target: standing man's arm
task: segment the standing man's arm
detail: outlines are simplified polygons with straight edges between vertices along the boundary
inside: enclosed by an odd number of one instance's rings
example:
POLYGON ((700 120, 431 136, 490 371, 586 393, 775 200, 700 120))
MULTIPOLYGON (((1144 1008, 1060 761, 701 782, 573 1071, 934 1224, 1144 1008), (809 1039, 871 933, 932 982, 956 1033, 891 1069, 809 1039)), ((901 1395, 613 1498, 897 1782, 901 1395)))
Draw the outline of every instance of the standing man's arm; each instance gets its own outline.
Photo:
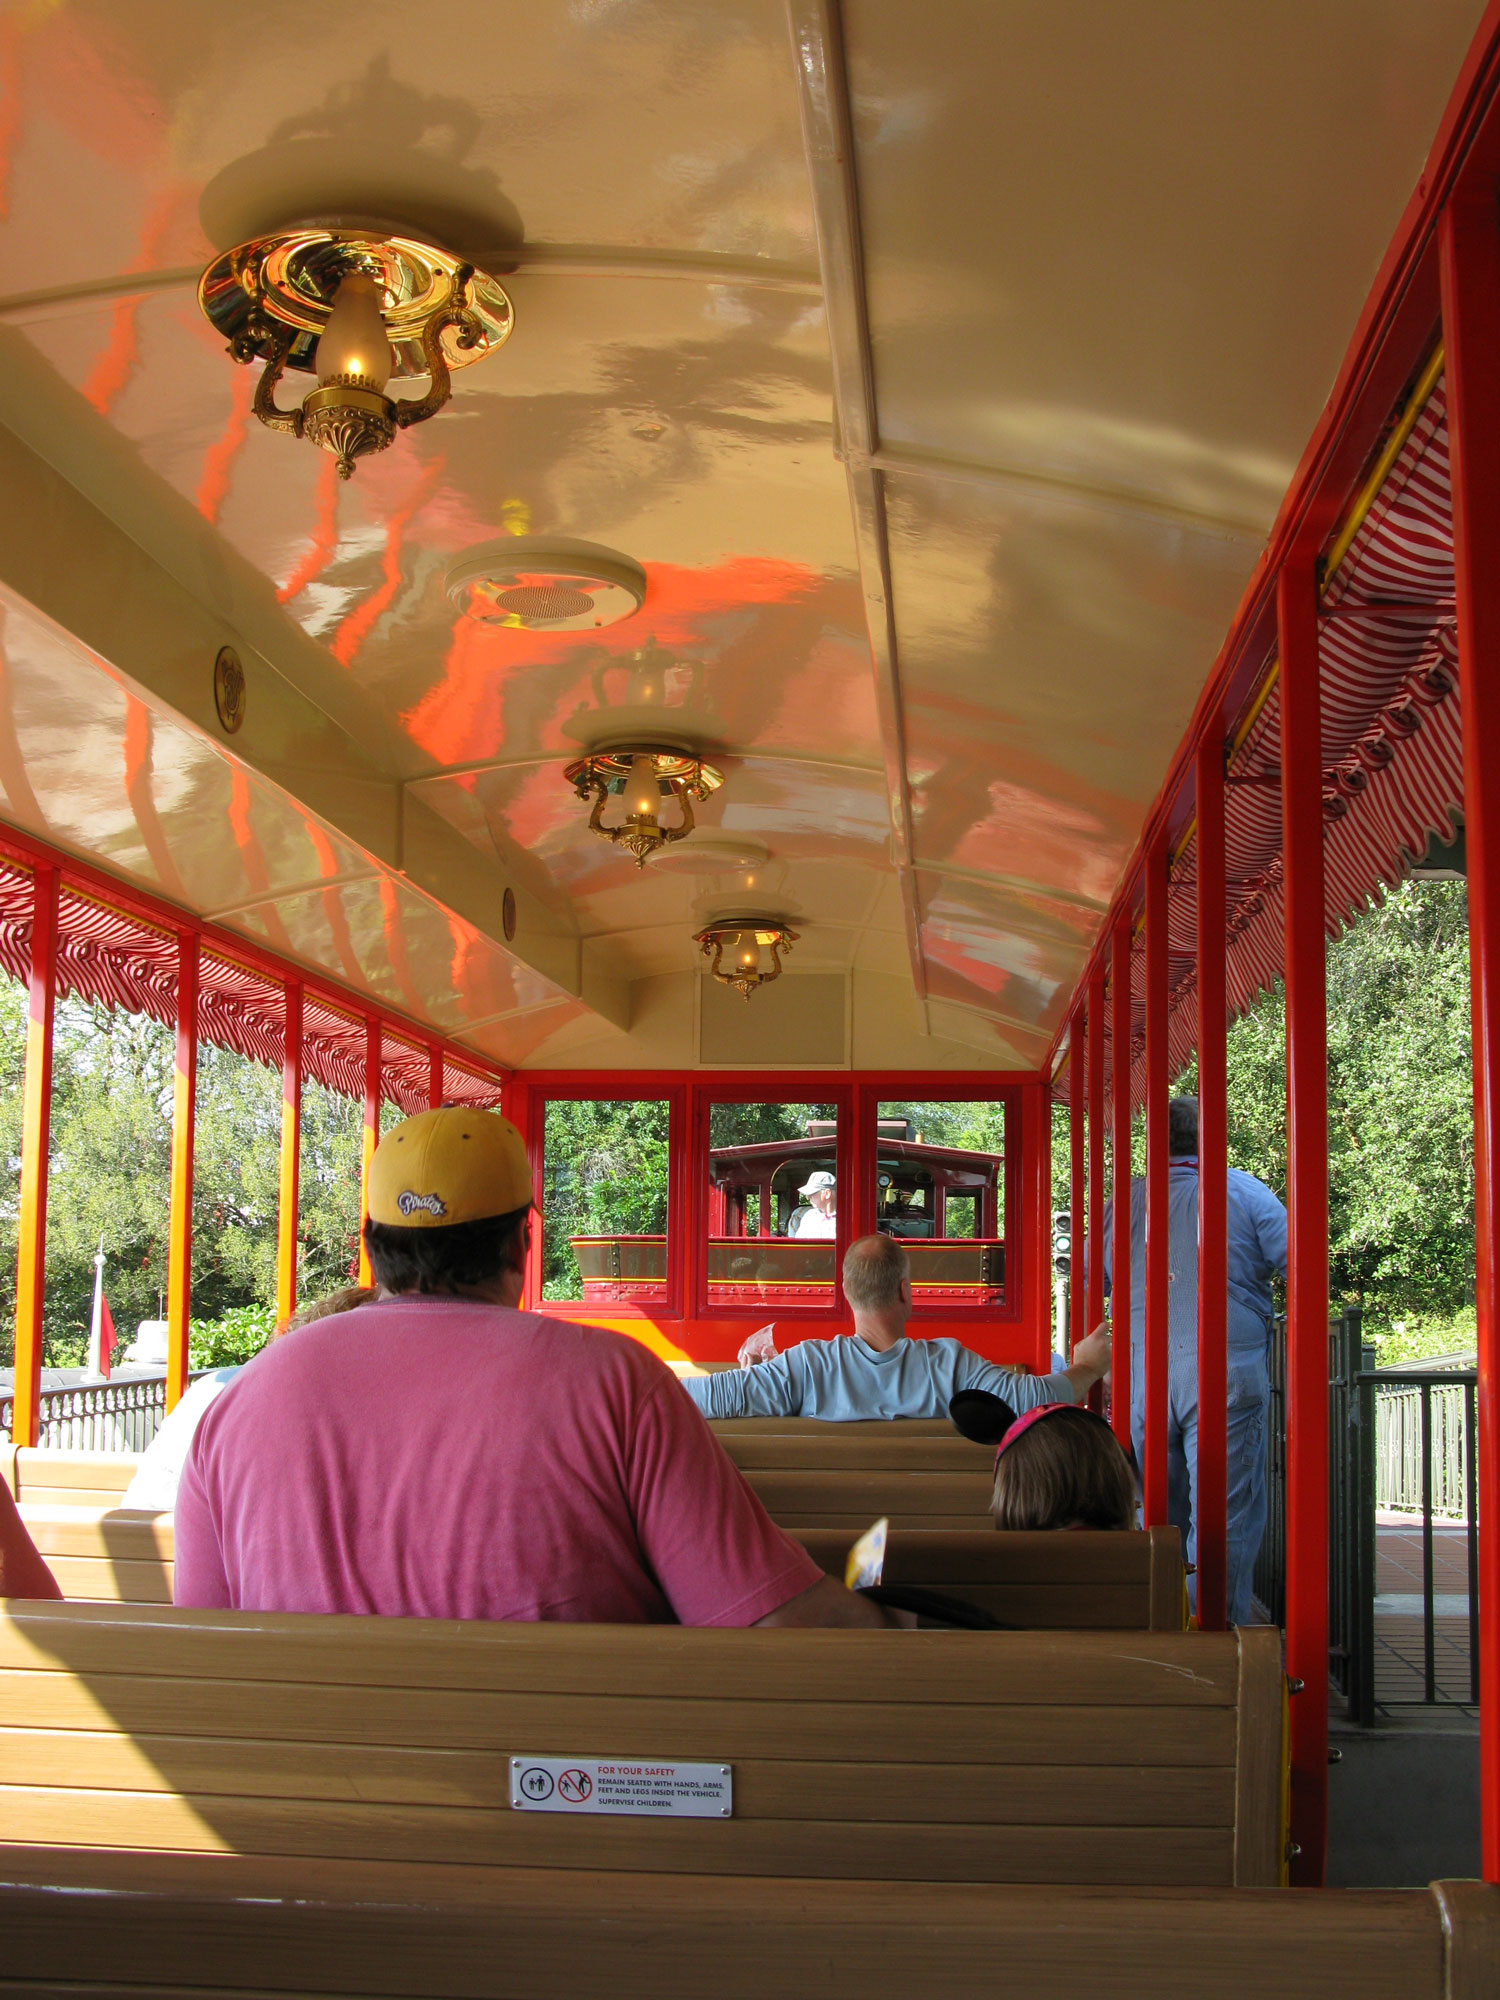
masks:
POLYGON ((1251 1213, 1260 1252, 1265 1264, 1284 1278, 1287 1268, 1288 1219, 1286 1208, 1272 1191, 1250 1176, 1250 1187, 1253 1191, 1251 1213))
POLYGON ((794 1350, 748 1368, 683 1379, 681 1385, 705 1417, 715 1419, 768 1416, 792 1417, 800 1414, 801 1396, 800 1368, 793 1367, 794 1350))

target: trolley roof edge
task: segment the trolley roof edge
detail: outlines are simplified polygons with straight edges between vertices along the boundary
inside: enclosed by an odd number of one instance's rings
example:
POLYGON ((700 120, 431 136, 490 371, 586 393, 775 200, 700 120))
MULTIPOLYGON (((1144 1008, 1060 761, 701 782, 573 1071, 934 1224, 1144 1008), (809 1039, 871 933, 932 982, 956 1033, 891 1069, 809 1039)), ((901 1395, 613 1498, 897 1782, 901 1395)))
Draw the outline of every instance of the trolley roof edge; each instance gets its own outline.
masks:
MULTIPOLYGON (((1239 754, 1274 683, 1277 579, 1296 551, 1313 551, 1321 569, 1329 550, 1350 540, 1382 496, 1368 481, 1402 427, 1408 431, 1422 416, 1420 389, 1442 376, 1437 236, 1441 212, 1464 174, 1500 171, 1500 5, 1491 3, 1453 92, 1421 177, 1369 293, 1329 400, 1278 512, 1277 520, 1177 748, 1040 1069, 1055 1082, 1069 1061, 1090 981, 1109 976, 1112 935, 1120 922, 1142 927, 1146 857, 1162 842, 1174 866, 1191 841, 1194 815, 1194 762, 1200 746, 1218 730, 1229 762, 1239 754)), ((1398 460, 1386 465, 1387 484, 1396 476, 1398 460)))

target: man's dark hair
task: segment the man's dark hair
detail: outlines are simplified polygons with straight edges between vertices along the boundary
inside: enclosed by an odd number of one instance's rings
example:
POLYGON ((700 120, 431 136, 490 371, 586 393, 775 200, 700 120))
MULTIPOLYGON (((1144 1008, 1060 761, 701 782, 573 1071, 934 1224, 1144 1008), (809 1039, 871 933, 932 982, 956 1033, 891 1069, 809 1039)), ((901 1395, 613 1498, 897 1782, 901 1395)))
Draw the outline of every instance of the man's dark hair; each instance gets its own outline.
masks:
POLYGON ((528 1238, 529 1206, 495 1217, 438 1227, 393 1226, 366 1219, 363 1236, 376 1282, 388 1293, 443 1294, 487 1284, 507 1270, 523 1271, 528 1238))
POLYGON ((1169 1105, 1168 1134, 1169 1157, 1195 1157, 1198 1151, 1199 1139, 1198 1104, 1196 1097, 1185 1096, 1172 1099, 1169 1105))

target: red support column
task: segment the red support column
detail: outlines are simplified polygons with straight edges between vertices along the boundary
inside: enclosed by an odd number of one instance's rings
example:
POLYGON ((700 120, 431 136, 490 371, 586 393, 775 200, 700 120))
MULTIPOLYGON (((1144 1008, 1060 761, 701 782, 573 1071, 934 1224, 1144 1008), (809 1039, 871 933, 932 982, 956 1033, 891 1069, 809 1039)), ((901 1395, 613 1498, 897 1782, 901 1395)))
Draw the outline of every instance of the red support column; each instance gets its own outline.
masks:
POLYGON ((189 1330, 191 1303, 192 1210, 198 1028, 199 940, 195 933, 182 933, 179 938, 173 1116, 171 1158, 167 1296, 168 1340, 165 1401, 169 1413, 186 1390, 189 1367, 189 1330))
POLYGON ((440 1047, 434 1045, 429 1053, 428 1109, 441 1108, 444 1102, 445 1072, 444 1054, 440 1047))
MULTIPOLYGON (((1087 1003, 1086 1060, 1087 1138, 1087 1203, 1085 1311, 1085 1329, 1091 1332, 1103 1319, 1103 1240, 1105 1120, 1104 1109, 1104 982, 1102 968, 1090 980, 1087 1003)), ((1089 1397, 1090 1408, 1102 1409, 1103 1389, 1096 1385, 1089 1397)))
MULTIPOLYGON (((1049 1370, 1052 1344, 1051 1159, 1051 1112, 1049 1087, 1044 1079, 1024 1087, 1021 1111, 1022 1173, 1021 1190, 1022 1205, 1020 1262, 1032 1342, 1031 1366, 1043 1375, 1049 1370)), ((1007 1244, 1007 1291, 1015 1281, 1010 1251, 1007 1244)), ((1011 1143, 1007 1126, 1007 1152, 1011 1143)))
POLYGON ((297 1308, 297 1270, 300 1162, 300 1122, 303 1070, 303 988, 299 981, 288 980, 285 989, 277 1254, 277 1319, 288 1318, 297 1308))
POLYGON ((1216 721, 1201 740, 1196 755, 1197 938, 1199 1153, 1198 1426, 1197 1439, 1197 1611, 1201 1629, 1223 1630, 1226 1622, 1227 1215, 1226 920, 1226 864, 1223 742, 1216 721))
POLYGON ((378 1017, 369 1016, 366 1022, 365 1083, 363 1113, 360 1220, 361 1228, 358 1269, 358 1284, 369 1286, 373 1278, 363 1238, 363 1225, 368 1212, 368 1182, 370 1163, 380 1135, 383 1057, 382 1027, 378 1017))
POLYGON ((1131 1297, 1132 1275, 1131 1213, 1133 997, 1131 921, 1128 911, 1119 918, 1111 939, 1112 1139, 1111 1321, 1112 1327, 1111 1418, 1116 1436, 1127 1453, 1131 1446, 1131 1297))
POLYGON ((1495 188, 1449 203, 1439 226, 1451 467, 1464 762, 1475 1120, 1476 1283, 1478 1372, 1477 1502, 1479 1529, 1480 1786, 1483 1876, 1500 1883, 1500 1295, 1500 902, 1500 567, 1500 381, 1494 361, 1500 349, 1500 242, 1497 237, 1495 188))
POLYGON ((1165 1526, 1168 1520, 1167 1435, 1168 1420, 1169 1222, 1168 1161, 1168 966, 1167 933, 1168 861, 1165 835, 1159 833, 1148 849, 1145 864, 1146 1134, 1147 1139, 1144 1366, 1144 1427, 1142 1476, 1145 1526, 1165 1526))
POLYGON ((1067 1352, 1070 1358, 1074 1348, 1086 1333, 1084 1271, 1085 1216, 1086 1198, 1085 1153, 1086 1030, 1081 1006, 1072 1017, 1069 1039, 1070 1238, 1070 1262, 1067 1352))
POLYGON ((35 1446, 39 1434, 53 1037, 58 937, 59 879, 57 868, 38 864, 33 877, 33 912, 23 1104, 14 1359, 14 1399, 12 1440, 18 1446, 35 1446))
POLYGON ((1291 1879, 1302 1887, 1322 1883, 1326 1848, 1328 1716, 1328 1350, 1325 909, 1322 792, 1321 700, 1315 575, 1310 559, 1293 556, 1277 577, 1283 749, 1282 793, 1285 931, 1289 1238, 1287 1294, 1286 1595, 1287 1673, 1304 1688, 1291 1702, 1291 1834, 1298 1848, 1291 1879))

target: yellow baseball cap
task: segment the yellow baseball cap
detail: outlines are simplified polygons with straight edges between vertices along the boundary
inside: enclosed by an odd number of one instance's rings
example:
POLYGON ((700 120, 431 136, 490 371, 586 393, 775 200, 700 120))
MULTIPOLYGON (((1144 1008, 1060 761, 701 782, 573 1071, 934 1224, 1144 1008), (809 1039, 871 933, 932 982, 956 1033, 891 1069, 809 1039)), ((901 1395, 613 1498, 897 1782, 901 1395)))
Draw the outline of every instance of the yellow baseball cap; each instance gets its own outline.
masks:
POLYGON ((498 1114, 447 1106, 406 1119, 381 1138, 371 1160, 367 1190, 369 1218, 378 1224, 400 1227, 436 1228, 495 1217, 532 1205, 532 1178, 523 1138, 511 1122, 498 1114))

